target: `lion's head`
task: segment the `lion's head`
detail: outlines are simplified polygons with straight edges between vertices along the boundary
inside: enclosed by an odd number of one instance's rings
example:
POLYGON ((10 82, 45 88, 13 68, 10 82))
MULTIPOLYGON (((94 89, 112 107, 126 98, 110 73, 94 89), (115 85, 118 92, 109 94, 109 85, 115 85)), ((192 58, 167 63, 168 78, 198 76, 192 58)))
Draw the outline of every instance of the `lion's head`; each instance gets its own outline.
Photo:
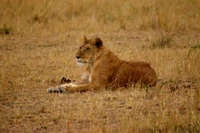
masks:
POLYGON ((99 38, 97 38, 89 40, 84 36, 83 36, 82 40, 82 44, 79 49, 76 55, 77 64, 79 65, 83 65, 87 63, 88 64, 92 64, 95 60, 98 54, 97 54, 100 50, 102 48, 103 44, 102 40, 99 38))

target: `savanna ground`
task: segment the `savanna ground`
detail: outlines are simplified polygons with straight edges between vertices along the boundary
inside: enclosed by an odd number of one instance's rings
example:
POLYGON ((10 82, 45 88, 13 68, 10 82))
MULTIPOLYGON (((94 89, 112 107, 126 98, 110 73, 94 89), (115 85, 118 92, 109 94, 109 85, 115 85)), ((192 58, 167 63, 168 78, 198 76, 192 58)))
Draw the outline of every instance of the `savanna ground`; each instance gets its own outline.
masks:
POLYGON ((0 3, 0 117, 0 133, 6 133, 11 132, 16 133, 29 132, 61 132, 79 133, 82 132, 114 132, 118 133, 139 132, 200 132, 200 18, 200 0, 129 0, 125 1, 105 0, 89 0, 85 1, 71 0, 33 0, 29 1, 23 0, 1 0, 0 3), (159 79, 157 87, 151 88, 134 88, 130 86, 128 89, 121 88, 116 91, 104 90, 96 92, 75 93, 71 94, 51 94, 47 93, 47 88, 58 84, 62 77, 66 77, 72 79, 78 79, 82 68, 76 66, 75 55, 81 41, 83 34, 89 38, 94 37, 100 37, 106 46, 110 48, 119 58, 126 60, 145 61, 149 62, 156 71, 159 79))

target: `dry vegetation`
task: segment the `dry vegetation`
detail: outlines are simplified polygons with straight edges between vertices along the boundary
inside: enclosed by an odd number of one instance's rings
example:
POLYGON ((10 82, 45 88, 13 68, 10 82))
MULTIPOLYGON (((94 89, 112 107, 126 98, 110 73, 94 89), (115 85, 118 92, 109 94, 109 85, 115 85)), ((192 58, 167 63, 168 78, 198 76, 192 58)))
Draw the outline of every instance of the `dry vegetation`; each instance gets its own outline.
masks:
POLYGON ((84 1, 72 0, 2 0, 0 2, 0 121, 0 133, 6 133, 11 132, 16 133, 29 132, 61 132, 79 133, 82 132, 114 132, 119 133, 138 132, 200 132, 200 32, 200 0, 129 0, 125 1, 119 0, 86 0, 84 1), (149 62, 156 70, 158 74, 159 80, 157 87, 153 88, 138 88, 120 89, 116 91, 106 91, 66 94, 48 94, 46 90, 48 87, 57 85, 63 76, 72 79, 77 79, 81 70, 75 63, 75 54, 83 34, 89 38, 94 37, 100 37, 108 47, 122 59, 129 60, 140 60, 149 62))

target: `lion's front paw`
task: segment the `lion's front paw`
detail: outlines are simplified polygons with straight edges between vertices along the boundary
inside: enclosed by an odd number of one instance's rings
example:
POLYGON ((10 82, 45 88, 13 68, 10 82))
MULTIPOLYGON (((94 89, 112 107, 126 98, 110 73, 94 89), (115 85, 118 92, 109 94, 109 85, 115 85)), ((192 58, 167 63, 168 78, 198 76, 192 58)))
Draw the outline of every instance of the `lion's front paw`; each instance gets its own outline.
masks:
POLYGON ((50 93, 63 93, 63 89, 61 88, 55 88, 51 87, 46 90, 50 93))
POLYGON ((47 89, 48 93, 52 93, 53 92, 53 88, 52 87, 47 89))

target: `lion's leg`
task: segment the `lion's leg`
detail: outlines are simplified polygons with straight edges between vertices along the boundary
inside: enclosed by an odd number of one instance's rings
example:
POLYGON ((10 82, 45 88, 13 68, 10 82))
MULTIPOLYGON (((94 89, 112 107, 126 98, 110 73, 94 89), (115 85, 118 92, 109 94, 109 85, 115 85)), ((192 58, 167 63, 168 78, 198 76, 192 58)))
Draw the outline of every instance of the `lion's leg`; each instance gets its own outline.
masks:
POLYGON ((91 91, 102 90, 103 90, 107 87, 104 85, 100 85, 102 86, 91 83, 88 83, 90 84, 81 85, 77 85, 67 88, 66 87, 66 91, 73 93, 74 92, 80 92, 91 91))
POLYGON ((72 86, 68 88, 65 89, 69 92, 82 92, 92 90, 95 88, 91 86, 93 85, 89 84, 84 84, 86 85, 78 85, 72 86))
POLYGON ((51 87, 46 90, 50 93, 61 93, 65 92, 67 88, 69 88, 78 86, 80 86, 73 83, 65 83, 67 84, 62 84, 55 87, 51 87))
POLYGON ((55 87, 51 87, 46 90, 50 93, 62 93, 66 91, 67 90, 69 90, 66 88, 72 88, 84 86, 88 84, 87 80, 80 80, 80 81, 69 83, 58 85, 55 87))
POLYGON ((82 76, 81 79, 75 82, 67 83, 59 85, 55 87, 51 87, 46 90, 50 93, 61 93, 65 92, 67 88, 75 87, 85 85, 89 83, 88 80, 88 76, 82 76))
POLYGON ((91 90, 96 90, 103 89, 101 90, 105 89, 105 86, 101 86, 100 88, 100 86, 96 86, 96 85, 90 83, 88 84, 79 85, 71 83, 66 83, 68 84, 62 84, 58 86, 57 86, 54 88, 48 88, 48 92, 51 93, 58 93, 69 92, 73 93, 74 92, 83 92, 91 90))
POLYGON ((50 93, 62 93, 64 89, 65 88, 61 88, 59 85, 55 87, 51 87, 46 90, 50 93))

